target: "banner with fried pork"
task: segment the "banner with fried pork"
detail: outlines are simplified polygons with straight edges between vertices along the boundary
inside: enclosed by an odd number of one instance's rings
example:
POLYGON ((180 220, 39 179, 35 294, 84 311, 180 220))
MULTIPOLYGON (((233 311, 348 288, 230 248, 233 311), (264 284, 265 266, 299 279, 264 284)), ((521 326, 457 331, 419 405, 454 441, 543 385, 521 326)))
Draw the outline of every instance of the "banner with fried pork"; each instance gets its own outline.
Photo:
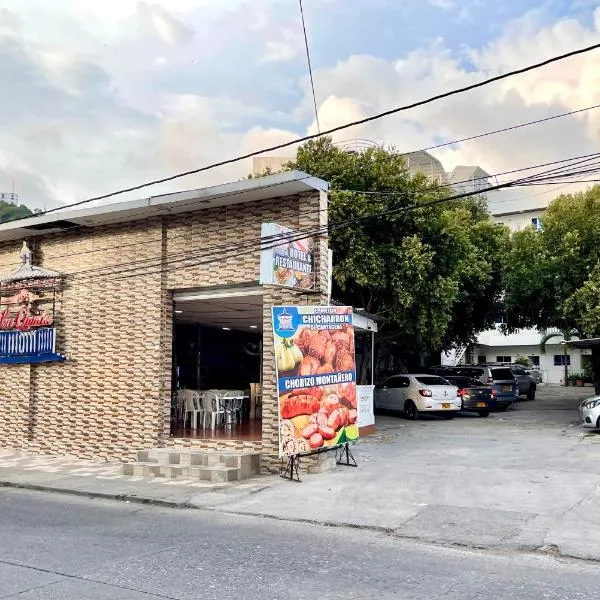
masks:
POLYGON ((358 439, 354 334, 351 308, 331 306, 278 306, 272 308, 277 379, 279 419, 279 453, 281 457, 300 454, 340 445, 358 439))

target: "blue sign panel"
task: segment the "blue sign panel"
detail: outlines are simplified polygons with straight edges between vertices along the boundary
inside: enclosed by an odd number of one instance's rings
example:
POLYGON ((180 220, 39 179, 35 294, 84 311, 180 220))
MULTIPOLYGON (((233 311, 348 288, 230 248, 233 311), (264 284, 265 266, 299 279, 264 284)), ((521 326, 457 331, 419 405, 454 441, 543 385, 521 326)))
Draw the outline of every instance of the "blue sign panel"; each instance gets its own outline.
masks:
POLYGON ((0 331, 0 363, 20 364, 37 363, 55 361, 64 361, 64 356, 60 355, 55 352, 56 339, 56 329, 47 327, 26 331, 0 331))

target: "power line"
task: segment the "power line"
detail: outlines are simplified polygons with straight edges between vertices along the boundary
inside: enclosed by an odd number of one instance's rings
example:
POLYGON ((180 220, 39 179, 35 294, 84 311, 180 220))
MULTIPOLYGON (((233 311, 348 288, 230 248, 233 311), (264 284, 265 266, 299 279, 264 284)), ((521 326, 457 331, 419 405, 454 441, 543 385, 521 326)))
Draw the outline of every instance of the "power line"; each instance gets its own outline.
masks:
MULTIPOLYGON (((499 184, 480 190, 476 190, 434 200, 428 202, 401 207, 369 215, 344 220, 340 222, 313 229, 296 231, 291 234, 280 234, 276 236, 269 236, 256 241, 249 245, 244 242, 240 243, 223 245, 211 257, 209 253, 190 264, 184 265, 180 268, 192 268, 202 266, 235 257, 242 249, 246 251, 257 249, 262 251, 272 249, 278 246, 283 242, 289 243, 328 234, 332 231, 343 227, 347 227, 356 223, 397 214, 431 207, 440 204, 480 195, 486 192, 521 185, 536 185, 532 178, 521 178, 512 181, 499 184)), ((178 259, 167 260, 167 265, 157 265, 158 269, 153 271, 147 270, 141 273, 133 272, 146 267, 142 266, 119 270, 113 272, 93 275, 87 272, 75 273, 79 282, 100 277, 106 277, 112 280, 127 279, 131 277, 152 275, 167 272, 172 264, 191 259, 186 257, 178 259)), ((538 175, 544 176, 558 170, 554 168, 538 175)), ((526 170, 534 167, 528 167, 521 170, 526 170)), ((596 170, 600 172, 600 165, 596 170)))
POLYGON ((535 120, 479 134, 447 142, 442 143, 417 150, 399 154, 403 155, 421 151, 427 151, 460 143, 477 139, 496 134, 514 130, 525 127, 546 122, 564 117, 573 115, 594 109, 599 108, 600 104, 597 104, 592 106, 535 120))
MULTIPOLYGON (((563 169, 570 168, 573 176, 582 173, 581 169, 573 171, 574 167, 588 163, 592 160, 600 158, 600 152, 596 154, 570 158, 511 170, 506 172, 511 174, 550 166, 554 166, 550 170, 532 176, 524 177, 514 182, 509 182, 500 187, 537 184, 532 179, 555 176, 565 177, 570 174, 563 169), (570 164, 559 166, 554 165, 566 162, 570 164)), ((109 276, 120 270, 124 272, 138 271, 144 268, 152 268, 156 262, 163 262, 163 254, 137 260, 87 269, 66 274, 66 276, 81 275, 93 277, 109 276)), ((217 252, 221 253, 219 258, 224 258, 223 253, 232 252, 238 253, 251 247, 245 242, 229 242, 222 244, 200 248, 187 252, 177 253, 168 255, 167 260, 169 264, 183 263, 217 252)), ((418 196, 420 192, 412 190, 388 191, 338 190, 361 195, 403 196, 408 199, 418 196)), ((290 233, 281 233, 261 238, 259 244, 273 244, 269 247, 274 247, 283 242, 290 241, 290 233)), ((322 228, 296 231, 295 234, 308 234, 298 239, 302 239, 316 235, 324 235, 331 229, 337 228, 338 224, 334 224, 322 228)), ((145 242, 133 242, 95 250, 97 251, 111 251, 145 242)), ((496 188, 489 187, 482 190, 477 190, 469 195, 479 195, 496 188)), ((169 237, 169 241, 194 235, 187 233, 169 237)), ((459 195, 437 199, 443 202, 463 197, 459 195)), ((419 204, 408 207, 412 210, 420 208, 428 204, 419 204)), ((422 192, 432 192, 436 189, 426 188, 422 192)), ((241 192, 231 192, 230 196, 237 195, 241 192)), ((367 215, 367 218, 373 218, 379 215, 367 215)), ((349 221, 343 221, 342 225, 348 225, 349 221)), ((458 183, 469 183, 469 179, 458 183)), ((92 249, 81 253, 93 252, 92 249)), ((61 256, 52 257, 53 261, 61 256)), ((73 256, 70 254, 62 256, 73 256)))
POLYGON ((308 41, 303 8, 302 0, 299 0, 299 5, 301 17, 306 52, 307 62, 310 79, 315 116, 317 128, 318 133, 320 134, 320 126, 315 91, 311 61, 308 41))
POLYGON ((243 160, 318 138, 322 135, 329 135, 348 128, 367 123, 404 111, 428 104, 436 101, 476 89, 513 76, 529 72, 559 61, 589 52, 600 48, 600 43, 552 57, 543 61, 483 80, 479 82, 432 96, 428 98, 382 112, 368 117, 331 128, 321 133, 309 135, 273 146, 228 159, 216 162, 205 166, 116 191, 48 210, 38 214, 38 216, 70 208, 91 202, 102 200, 121 194, 139 190, 155 185, 172 181, 187 176, 196 174, 243 160))

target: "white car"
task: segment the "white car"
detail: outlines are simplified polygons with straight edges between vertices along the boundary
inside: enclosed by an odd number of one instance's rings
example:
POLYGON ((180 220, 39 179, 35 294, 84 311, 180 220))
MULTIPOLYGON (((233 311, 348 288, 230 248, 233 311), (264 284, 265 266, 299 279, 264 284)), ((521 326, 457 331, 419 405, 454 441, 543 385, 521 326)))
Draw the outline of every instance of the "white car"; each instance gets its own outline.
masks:
POLYGON ((585 427, 600 429, 600 394, 583 400, 579 406, 579 414, 582 421, 582 425, 585 427))
POLYGON ((461 409, 461 399, 457 394, 458 388, 439 376, 423 374, 395 375, 387 379, 382 385, 376 386, 374 396, 374 406, 376 410, 403 411, 408 419, 416 420, 420 413, 436 413, 441 414, 450 419, 461 409))

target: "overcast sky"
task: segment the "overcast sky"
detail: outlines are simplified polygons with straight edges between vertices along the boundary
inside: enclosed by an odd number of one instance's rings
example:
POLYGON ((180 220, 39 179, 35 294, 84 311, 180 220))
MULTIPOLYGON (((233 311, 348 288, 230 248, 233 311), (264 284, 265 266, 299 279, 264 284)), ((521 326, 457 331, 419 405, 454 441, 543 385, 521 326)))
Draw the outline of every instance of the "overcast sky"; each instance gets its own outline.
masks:
MULTIPOLYGON (((43 208, 71 202, 202 165, 316 131, 297 0, 2 0, 0 22, 0 191, 11 191, 12 182, 26 205, 43 208)), ((304 0, 321 127, 330 127, 600 41, 600 11, 595 0, 556 0, 540 4, 527 0, 304 0)), ((338 140, 365 138, 407 151, 509 125, 600 103, 600 51, 596 51, 543 69, 340 134, 338 140)), ((477 164, 492 173, 599 150, 600 108, 585 114, 432 152, 451 170, 456 164, 477 164)), ((134 194, 142 196, 236 180, 251 172, 249 161, 134 194)), ((505 207, 545 204, 552 198, 552 191, 529 188, 521 192, 509 190, 496 194, 505 207)))

